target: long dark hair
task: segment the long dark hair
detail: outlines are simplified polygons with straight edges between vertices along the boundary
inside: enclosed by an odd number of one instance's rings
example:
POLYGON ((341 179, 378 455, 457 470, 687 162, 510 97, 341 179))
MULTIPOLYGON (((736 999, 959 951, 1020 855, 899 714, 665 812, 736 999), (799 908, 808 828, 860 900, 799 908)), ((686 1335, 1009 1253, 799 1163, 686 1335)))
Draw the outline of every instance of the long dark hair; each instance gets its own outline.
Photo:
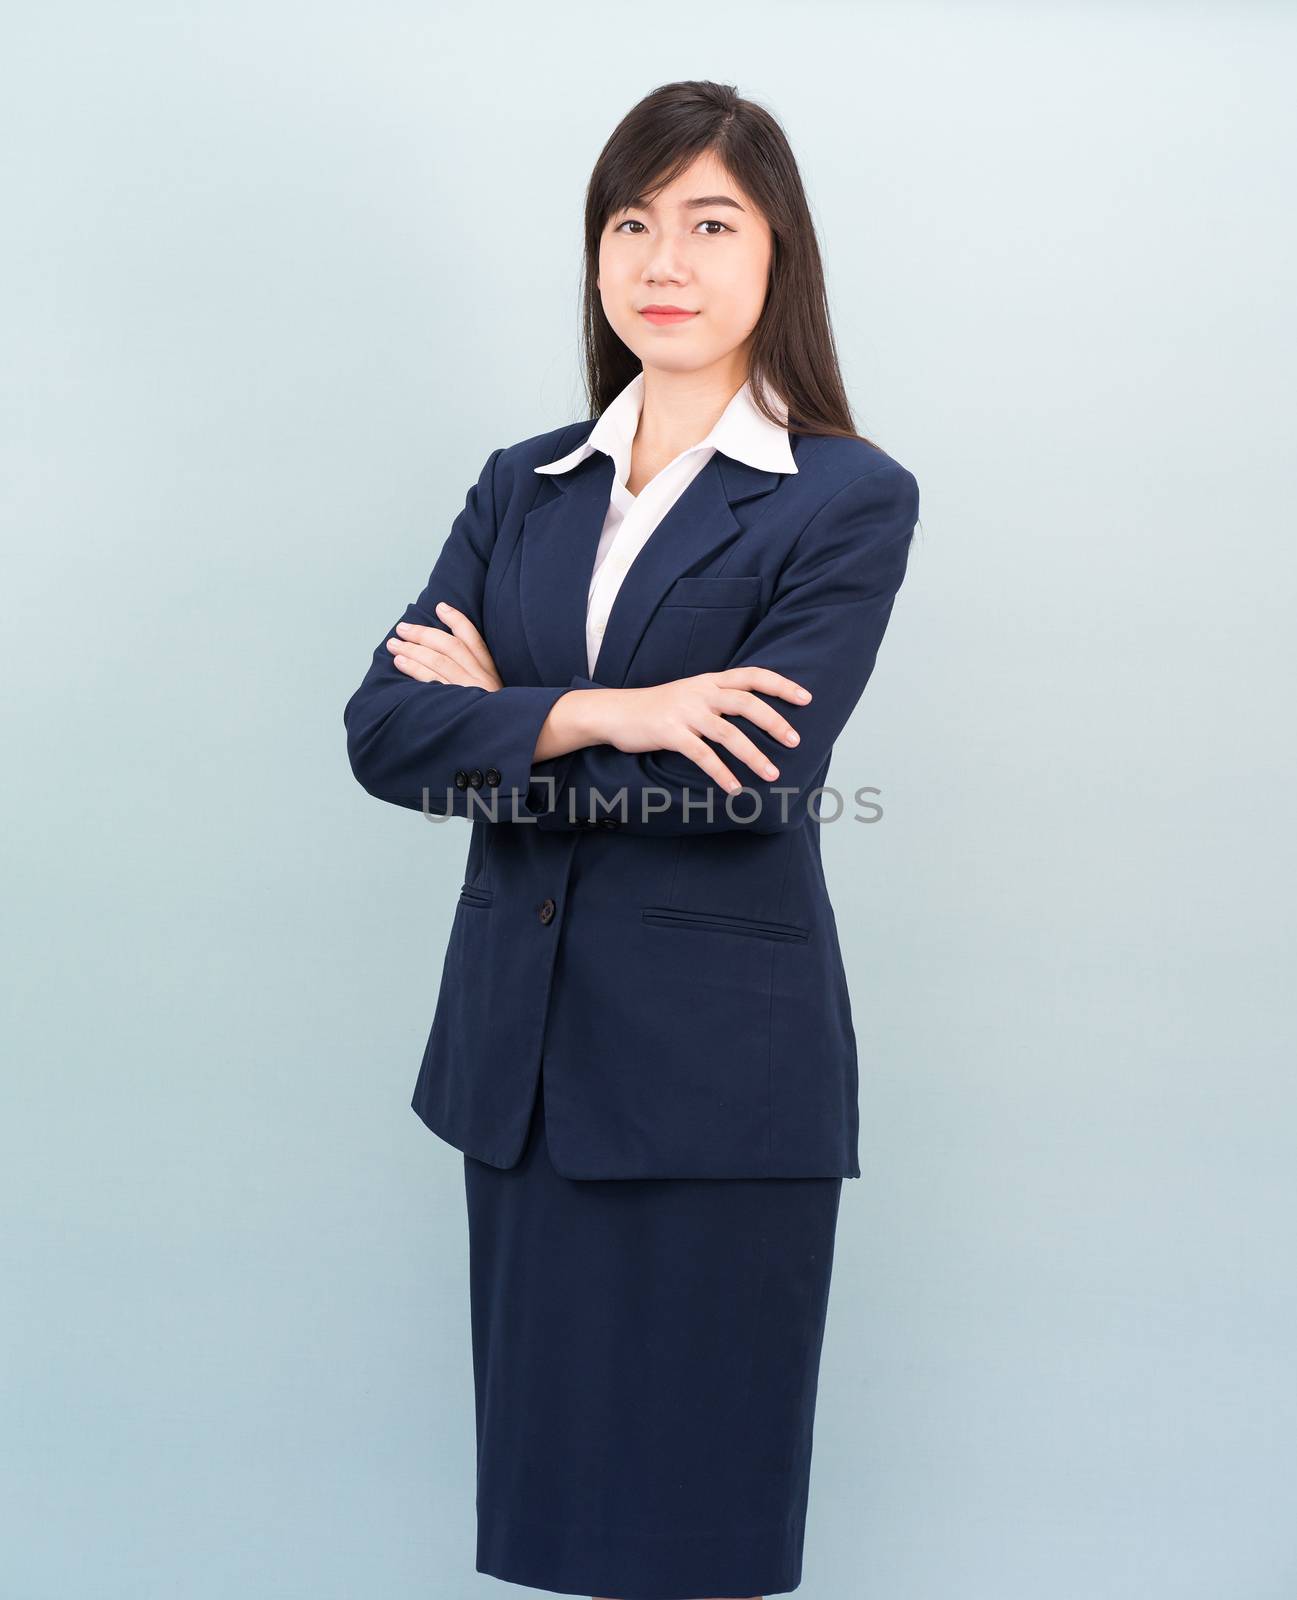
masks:
POLYGON ((772 254, 765 306, 752 335, 749 364, 754 403, 771 422, 783 422, 767 405, 762 391, 768 384, 787 402, 789 432, 864 438, 855 429, 837 358, 817 237, 796 161, 782 128, 770 112, 727 85, 704 80, 684 80, 660 86, 639 101, 614 129, 597 159, 586 190, 582 325, 585 388, 592 415, 597 417, 641 369, 641 363, 608 323, 596 284, 601 236, 609 216, 626 206, 644 204, 704 152, 713 152, 761 210, 772 231, 772 254))

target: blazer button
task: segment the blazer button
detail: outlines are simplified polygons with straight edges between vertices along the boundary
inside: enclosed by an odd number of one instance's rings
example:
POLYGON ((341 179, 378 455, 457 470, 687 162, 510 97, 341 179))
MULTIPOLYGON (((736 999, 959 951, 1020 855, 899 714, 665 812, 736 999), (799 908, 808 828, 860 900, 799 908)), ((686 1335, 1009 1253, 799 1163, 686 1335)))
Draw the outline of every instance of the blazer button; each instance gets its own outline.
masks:
POLYGON ((550 898, 546 898, 542 903, 539 912, 539 918, 543 924, 547 924, 553 919, 555 912, 555 904, 554 900, 550 898))
POLYGON ((465 789, 468 785, 468 773, 463 769, 457 769, 454 775, 454 782, 457 789, 465 789))
POLYGON ((598 825, 606 829, 614 829, 620 826, 619 819, 609 816, 599 819, 598 825))
POLYGON ((469 785, 475 788, 481 787, 483 780, 483 774, 481 770, 474 768, 468 774, 468 781, 469 785))
POLYGON ((500 783, 502 775, 499 770, 494 767, 489 767, 486 771, 485 776, 485 780, 487 784, 494 787, 500 783))

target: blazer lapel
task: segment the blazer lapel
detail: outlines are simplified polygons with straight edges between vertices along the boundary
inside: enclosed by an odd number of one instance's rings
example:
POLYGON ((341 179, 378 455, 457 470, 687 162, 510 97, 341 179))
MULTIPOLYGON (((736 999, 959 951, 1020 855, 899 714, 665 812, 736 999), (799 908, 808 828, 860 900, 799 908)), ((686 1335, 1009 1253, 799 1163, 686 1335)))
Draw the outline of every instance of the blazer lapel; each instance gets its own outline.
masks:
POLYGON ((607 687, 622 687, 639 640, 653 613, 677 577, 697 572, 742 529, 732 507, 745 500, 770 492, 784 479, 782 474, 755 468, 717 451, 668 510, 628 568, 615 597, 593 671, 588 673, 585 631, 587 593, 608 506, 615 468, 612 459, 599 450, 570 472, 550 479, 558 492, 528 513, 523 523, 520 580, 524 632, 542 683, 556 686, 585 675, 607 687))
POLYGON ((611 458, 599 450, 569 472, 544 479, 549 496, 527 513, 522 527, 519 578, 523 630, 542 685, 561 686, 587 670, 585 635, 586 600, 597 549, 609 503, 615 467, 611 458))

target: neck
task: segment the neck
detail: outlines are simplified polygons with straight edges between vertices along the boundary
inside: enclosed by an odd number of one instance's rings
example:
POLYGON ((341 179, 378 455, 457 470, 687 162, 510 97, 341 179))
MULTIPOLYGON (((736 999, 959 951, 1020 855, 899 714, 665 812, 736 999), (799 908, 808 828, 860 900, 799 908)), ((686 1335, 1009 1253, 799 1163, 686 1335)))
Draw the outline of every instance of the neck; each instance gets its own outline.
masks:
POLYGON ((701 371, 681 372, 645 366, 642 405, 634 448, 653 460, 668 461, 705 438, 748 377, 746 352, 736 351, 732 356, 701 371))

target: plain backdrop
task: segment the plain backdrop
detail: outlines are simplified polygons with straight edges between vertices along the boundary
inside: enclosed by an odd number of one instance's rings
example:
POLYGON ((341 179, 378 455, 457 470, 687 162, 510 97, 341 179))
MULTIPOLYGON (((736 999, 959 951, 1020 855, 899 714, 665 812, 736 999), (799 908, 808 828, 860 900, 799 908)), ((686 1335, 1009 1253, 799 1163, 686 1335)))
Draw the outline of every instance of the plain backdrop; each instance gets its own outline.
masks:
POLYGON ((863 1179, 846 1183, 823 1362, 802 1595, 812 1600, 1288 1600, 1297 1590, 1297 1195, 1293 1075, 1294 133, 1291 5, 694 4, 679 14, 589 5, 246 4, 34 5, 8 12, 0 39, 5 975, 0 1592, 9 1600, 465 1600, 506 1590, 473 1570, 474 1448, 462 1160, 409 1110, 469 833, 372 800, 349 774, 341 712, 378 642, 416 594, 489 451, 580 417, 577 299, 584 183, 611 127, 650 88, 683 76, 731 81, 782 119, 810 191, 856 423, 920 480, 923 520, 880 662, 829 776, 879 786, 883 821, 823 829, 860 1041, 863 1179))

